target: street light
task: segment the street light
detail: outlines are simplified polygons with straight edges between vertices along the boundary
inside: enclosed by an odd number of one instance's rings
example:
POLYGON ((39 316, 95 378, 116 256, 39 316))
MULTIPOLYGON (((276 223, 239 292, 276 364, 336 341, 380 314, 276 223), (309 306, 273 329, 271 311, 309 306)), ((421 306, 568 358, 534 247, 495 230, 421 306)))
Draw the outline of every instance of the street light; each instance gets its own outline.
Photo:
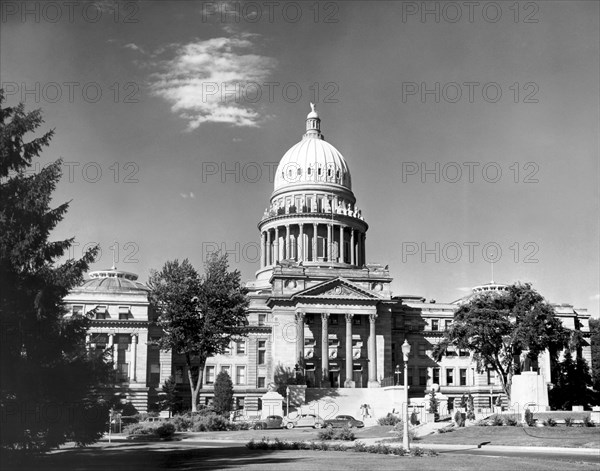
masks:
POLYGON ((401 370, 399 365, 396 365, 395 372, 395 385, 400 385, 400 378, 401 370))
POLYGON ((289 416, 289 400, 290 390, 289 386, 287 387, 286 388, 286 406, 287 412, 286 410, 286 415, 289 416))
POLYGON ((401 348, 402 348, 404 364, 404 411, 403 434, 403 448, 408 451, 410 448, 408 434, 408 367, 408 360, 409 354, 411 350, 411 346, 406 339, 405 340, 401 348))

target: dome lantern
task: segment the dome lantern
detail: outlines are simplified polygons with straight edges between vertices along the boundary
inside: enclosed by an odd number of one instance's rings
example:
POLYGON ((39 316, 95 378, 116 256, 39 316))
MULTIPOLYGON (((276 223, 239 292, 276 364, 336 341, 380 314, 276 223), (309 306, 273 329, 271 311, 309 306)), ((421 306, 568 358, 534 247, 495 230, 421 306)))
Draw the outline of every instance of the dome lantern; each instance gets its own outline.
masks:
POLYGON ((303 136, 303 139, 310 138, 315 138, 324 140, 324 137, 320 129, 320 123, 321 121, 315 108, 315 103, 310 103, 311 108, 311 112, 307 115, 306 124, 306 132, 303 136))

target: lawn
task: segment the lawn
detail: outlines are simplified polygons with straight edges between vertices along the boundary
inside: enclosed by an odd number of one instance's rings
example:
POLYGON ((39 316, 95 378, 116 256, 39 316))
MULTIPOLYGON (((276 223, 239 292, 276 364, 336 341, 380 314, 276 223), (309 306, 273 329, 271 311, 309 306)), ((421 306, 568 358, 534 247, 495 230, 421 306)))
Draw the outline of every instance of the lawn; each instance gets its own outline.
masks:
POLYGON ((479 426, 474 426, 457 429, 449 433, 427 435, 414 443, 419 445, 434 444, 447 444, 476 445, 482 442, 489 441, 491 445, 565 447, 600 448, 600 431, 596 428, 559 426, 555 427, 527 427, 489 426, 485 427, 479 426))
POLYGON ((567 468, 571 470, 589 470, 598 469, 596 464, 573 461, 563 461, 552 458, 502 457, 444 454, 434 457, 403 457, 351 452, 293 451, 279 451, 249 450, 242 446, 207 449, 182 443, 163 443, 153 444, 138 444, 93 446, 85 449, 72 449, 42 457, 19 467, 19 471, 41 470, 48 471, 81 471, 104 470, 151 471, 165 469, 176 469, 181 471, 237 469, 262 471, 269 470, 303 471, 308 469, 347 470, 426 470, 430 471, 467 470, 535 470, 562 471, 567 468))

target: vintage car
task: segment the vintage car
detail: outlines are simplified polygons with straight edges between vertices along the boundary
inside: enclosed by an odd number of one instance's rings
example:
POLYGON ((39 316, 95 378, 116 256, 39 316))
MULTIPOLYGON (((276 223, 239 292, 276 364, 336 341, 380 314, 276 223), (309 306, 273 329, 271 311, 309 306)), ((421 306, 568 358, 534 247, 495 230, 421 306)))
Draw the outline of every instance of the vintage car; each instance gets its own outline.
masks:
POLYGON ((353 428, 355 427, 360 428, 364 427, 364 423, 362 421, 358 420, 353 417, 349 415, 339 415, 332 419, 325 420, 325 427, 340 428, 346 426, 353 428))
POLYGON ((284 417, 283 422, 283 426, 289 429, 296 427, 312 427, 318 429, 324 426, 325 422, 322 418, 317 415, 313 414, 297 414, 284 417))
POLYGON ((257 421, 251 427, 256 430, 269 429, 278 429, 282 428, 283 417, 276 415, 272 415, 257 421))

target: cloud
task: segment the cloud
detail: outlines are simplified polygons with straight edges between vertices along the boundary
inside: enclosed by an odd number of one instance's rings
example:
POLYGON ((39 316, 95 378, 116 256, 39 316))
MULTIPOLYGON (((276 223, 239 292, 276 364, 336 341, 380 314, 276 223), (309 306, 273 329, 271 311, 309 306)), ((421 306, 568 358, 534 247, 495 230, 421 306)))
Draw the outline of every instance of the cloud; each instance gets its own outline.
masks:
POLYGON ((134 43, 129 43, 122 46, 125 48, 130 49, 134 51, 139 52, 143 54, 146 54, 145 50, 139 46, 134 43))
POLYGON ((228 37, 220 37, 192 42, 167 48, 161 52, 174 56, 168 59, 153 61, 150 66, 156 71, 151 74, 151 92, 171 103, 171 110, 188 122, 188 129, 193 130, 207 122, 225 123, 242 127, 257 127, 265 119, 256 109, 256 105, 258 93, 263 93, 262 86, 275 66, 275 59, 255 53, 257 48, 254 42, 256 35, 241 33, 228 37))
POLYGON ((593 300, 600 300, 600 294, 596 294, 592 296, 588 299, 593 300))
POLYGON ((192 192, 188 192, 190 193, 180 193, 180 196, 185 199, 189 198, 194 199, 195 199, 195 194, 192 192))

